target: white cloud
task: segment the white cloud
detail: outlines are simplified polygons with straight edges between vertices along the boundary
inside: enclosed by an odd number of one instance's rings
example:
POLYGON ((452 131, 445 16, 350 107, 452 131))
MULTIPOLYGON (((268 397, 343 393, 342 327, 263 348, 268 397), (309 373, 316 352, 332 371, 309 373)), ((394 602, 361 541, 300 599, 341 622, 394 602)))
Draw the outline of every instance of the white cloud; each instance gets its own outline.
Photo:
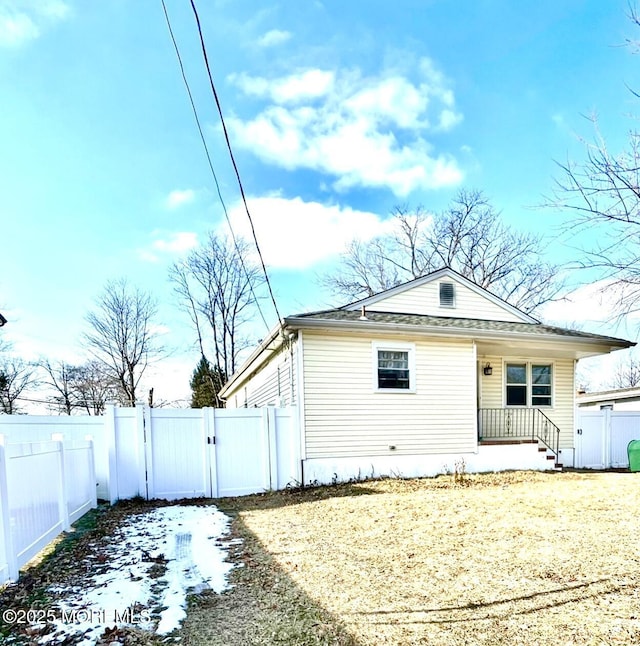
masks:
POLYGON ((165 207, 172 210, 193 202, 196 195, 194 189, 187 189, 183 190, 178 189, 171 191, 165 200, 165 207))
POLYGON ((335 176, 334 187, 342 190, 357 186, 387 187, 402 198, 415 189, 430 189, 458 184, 462 179, 462 172, 453 155, 435 152, 425 137, 431 133, 451 130, 463 117, 455 108, 455 98, 444 75, 427 59, 422 59, 415 73, 416 81, 391 71, 376 77, 363 77, 358 70, 333 72, 319 69, 311 69, 277 79, 236 75, 229 79, 246 94, 263 99, 269 103, 255 118, 245 121, 237 117, 227 119, 237 143, 266 161, 288 169, 307 168, 335 176))
POLYGON ((61 0, 0 0, 0 47, 18 47, 30 41, 37 39, 41 34, 43 29, 52 24, 66 19, 70 13, 69 5, 61 0))
POLYGON ((138 250, 138 254, 141 259, 150 262, 155 262, 159 261, 161 255, 177 255, 182 254, 198 246, 198 237, 196 233, 192 232, 174 232, 163 238, 158 238, 151 244, 149 248, 138 250))
POLYGON ((257 44, 261 47, 270 47, 274 46, 279 45, 287 41, 291 38, 291 32, 276 29, 266 32, 259 40, 258 38, 257 44))
POLYGON ((313 69, 272 81, 262 77, 252 77, 245 74, 233 74, 228 77, 229 81, 233 83, 249 96, 269 99, 278 104, 287 103, 299 103, 307 100, 321 98, 330 93, 334 86, 335 76, 333 72, 313 69))
MULTIPOLYGON (((390 230, 391 222, 382 220, 377 214, 334 205, 326 205, 316 202, 305 202, 300 198, 288 199, 273 196, 249 199, 249 207, 265 263, 272 268, 293 269, 305 269, 344 251, 351 240, 356 239, 367 240, 390 230)), ((230 218, 236 235, 251 239, 246 213, 239 204, 230 209, 230 218)))
POLYGON ((42 15, 51 19, 62 20, 67 18, 71 12, 70 6, 62 0, 32 0, 31 4, 39 9, 42 15))
POLYGON ((625 295, 624 286, 615 285, 612 279, 604 279, 580 287, 568 294, 564 300, 545 304, 539 315, 546 321, 560 325, 577 325, 579 329, 600 334, 630 338, 635 335, 634 328, 636 328, 640 319, 640 312, 631 312, 621 321, 614 318, 621 299, 625 295))

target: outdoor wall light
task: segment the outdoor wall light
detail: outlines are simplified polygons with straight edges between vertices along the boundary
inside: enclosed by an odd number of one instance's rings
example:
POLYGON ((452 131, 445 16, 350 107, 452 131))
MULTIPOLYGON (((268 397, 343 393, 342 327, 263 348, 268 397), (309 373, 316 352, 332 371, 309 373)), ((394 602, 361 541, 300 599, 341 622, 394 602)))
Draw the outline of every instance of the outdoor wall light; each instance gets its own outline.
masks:
POLYGON ((492 371, 493 371, 492 367, 489 362, 484 366, 483 371, 484 375, 488 376, 492 375, 492 371))

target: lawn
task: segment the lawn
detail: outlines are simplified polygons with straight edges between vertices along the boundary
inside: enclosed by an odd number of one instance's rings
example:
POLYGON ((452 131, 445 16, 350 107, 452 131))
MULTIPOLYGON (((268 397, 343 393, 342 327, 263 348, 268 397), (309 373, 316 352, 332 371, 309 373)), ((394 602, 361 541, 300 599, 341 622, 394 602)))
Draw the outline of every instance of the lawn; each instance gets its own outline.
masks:
MULTIPOLYGON (((489 645, 640 644, 640 473, 515 473, 469 476, 464 484, 455 484, 450 477, 407 481, 389 480, 268 494, 215 501, 219 508, 233 518, 231 538, 240 536, 244 541, 229 548, 230 558, 240 564, 230 573, 231 589, 219 595, 208 593, 192 596, 186 619, 177 637, 186 645, 265 644, 366 646, 376 644, 489 645)), ((55 564, 55 555, 24 579, 25 583, 52 579, 51 570, 64 579, 64 568, 55 564)), ((121 643, 162 643, 151 635, 122 631, 121 643)), ((6 591, 0 602, 13 603, 9 595, 30 599, 18 585, 6 591)), ((64 553, 80 548, 84 539, 94 544, 100 537, 88 532, 64 553)))
POLYGON ((275 563, 282 586, 292 585, 318 607, 323 609, 361 645, 394 644, 464 645, 496 644, 640 644, 640 475, 627 473, 510 473, 468 477, 466 486, 454 485, 448 477, 408 481, 392 480, 359 484, 323 490, 281 497, 282 505, 267 497, 235 501, 240 526, 252 535, 275 563))

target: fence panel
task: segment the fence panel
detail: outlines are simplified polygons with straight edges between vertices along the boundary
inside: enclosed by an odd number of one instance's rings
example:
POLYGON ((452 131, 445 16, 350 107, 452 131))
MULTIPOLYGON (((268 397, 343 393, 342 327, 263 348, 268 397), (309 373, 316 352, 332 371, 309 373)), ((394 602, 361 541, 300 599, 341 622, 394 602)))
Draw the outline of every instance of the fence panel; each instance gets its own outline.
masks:
POLYGON ((582 468, 623 468, 628 467, 627 445, 632 439, 640 439, 640 412, 633 412, 613 411, 608 409, 592 412, 586 412, 578 409, 576 417, 578 429, 576 437, 576 466, 582 468))
POLYGON ((15 444, 6 444, 7 470, 7 483, 9 498, 9 509, 13 547, 19 568, 33 557, 65 528, 64 520, 61 516, 60 501, 64 496, 62 475, 62 452, 60 442, 46 442, 15 444))
POLYGON ((17 569, 11 537, 11 524, 10 520, 6 465, 7 464, 6 449, 5 445, 6 439, 3 435, 0 435, 0 585, 16 575, 17 569))
POLYGON ((97 493, 99 498, 108 499, 109 465, 108 459, 109 455, 108 444, 105 432, 105 420, 103 416, 19 415, 0 415, 0 434, 6 437, 8 443, 16 443, 49 441, 54 434, 62 434, 66 440, 84 441, 87 436, 92 436, 94 444, 94 456, 96 479, 98 486, 97 493))
POLYGON ((606 443, 604 424, 604 414, 600 412, 581 413, 577 419, 578 429, 576 436, 576 466, 580 468, 605 468, 605 449, 606 443))
POLYGON ((6 442, 6 438, 0 436, 0 531, 0 583, 18 577, 18 569, 24 565, 70 524, 96 504, 95 472, 93 458, 93 445, 90 440, 81 442, 65 442, 60 439, 44 442, 19 443, 11 444, 6 442))
POLYGON ((242 495, 264 491, 270 488, 269 440, 268 431, 263 421, 263 409, 224 409, 215 411, 215 458, 217 477, 217 489, 219 497, 242 495))
POLYGON ((97 498, 95 478, 94 449, 92 440, 64 442, 64 468, 67 511, 69 523, 73 523, 97 505, 97 498))
POLYGON ((631 440, 640 439, 640 413, 636 412, 629 412, 613 411, 611 414, 611 430, 610 463, 612 467, 628 467, 629 465, 627 450, 628 445, 631 440))
POLYGON ((115 435, 111 449, 115 454, 115 476, 111 472, 110 481, 110 487, 115 486, 115 491, 112 491, 110 499, 114 502, 119 499, 126 499, 146 495, 146 491, 140 489, 139 475, 140 471, 144 471, 144 454, 141 449, 138 434, 138 428, 139 422, 137 408, 115 408, 115 435))
MULTIPOLYGON (((284 488, 287 484, 300 481, 298 421, 295 409, 188 409, 184 410, 147 409, 146 448, 146 464, 149 498, 173 499, 195 497, 219 497, 250 494, 273 488, 284 488)), ((124 467, 119 463, 119 473, 124 467)))
POLYGON ((202 409, 150 409, 149 424, 147 431, 147 455, 151 455, 146 466, 149 476, 149 498, 161 498, 171 500, 182 498, 204 497, 211 496, 206 444, 205 428, 202 409))
POLYGON ((275 409, 276 457, 278 467, 277 472, 277 482, 271 485, 279 490, 286 488, 289 485, 301 484, 302 478, 300 460, 300 440, 298 430, 298 424, 297 409, 290 408, 284 409, 275 409))

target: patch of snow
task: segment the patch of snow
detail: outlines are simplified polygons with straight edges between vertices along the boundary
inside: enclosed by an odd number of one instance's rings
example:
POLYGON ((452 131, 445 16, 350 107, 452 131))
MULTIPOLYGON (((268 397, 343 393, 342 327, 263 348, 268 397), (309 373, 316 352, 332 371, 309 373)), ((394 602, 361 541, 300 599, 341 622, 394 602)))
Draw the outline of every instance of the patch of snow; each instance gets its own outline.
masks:
POLYGON ((219 594, 228 586, 227 575, 234 565, 226 561, 226 547, 219 539, 229 531, 229 519, 214 506, 163 506, 146 513, 130 516, 117 531, 105 552, 101 570, 88 581, 84 589, 55 587, 57 592, 67 596, 59 605, 55 621, 56 631, 40 638, 38 643, 52 645, 62 643, 66 637, 83 634, 82 646, 93 646, 106 627, 133 625, 165 635, 178 628, 186 615, 186 593, 200 592, 208 588, 219 594))

